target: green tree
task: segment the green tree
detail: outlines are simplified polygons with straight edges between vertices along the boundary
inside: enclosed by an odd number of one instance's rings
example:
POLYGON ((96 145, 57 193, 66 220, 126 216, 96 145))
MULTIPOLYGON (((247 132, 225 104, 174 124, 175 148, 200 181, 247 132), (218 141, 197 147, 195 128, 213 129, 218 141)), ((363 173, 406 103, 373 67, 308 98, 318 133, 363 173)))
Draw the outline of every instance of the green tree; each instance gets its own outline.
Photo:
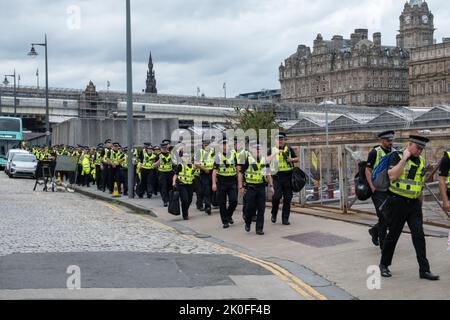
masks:
POLYGON ((276 119, 275 113, 271 111, 260 111, 252 109, 248 107, 244 108, 244 109, 236 107, 234 110, 234 115, 232 116, 232 120, 228 122, 233 129, 241 129, 245 131, 250 129, 254 129, 258 134, 260 129, 267 129, 270 133, 272 129, 273 130, 282 130, 276 119))

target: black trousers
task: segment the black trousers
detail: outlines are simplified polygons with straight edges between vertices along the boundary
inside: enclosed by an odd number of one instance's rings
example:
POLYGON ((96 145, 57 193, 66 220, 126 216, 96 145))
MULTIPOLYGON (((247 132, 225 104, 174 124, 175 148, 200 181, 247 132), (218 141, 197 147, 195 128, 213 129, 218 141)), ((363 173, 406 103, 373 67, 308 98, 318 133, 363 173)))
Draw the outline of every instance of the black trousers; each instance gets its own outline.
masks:
POLYGON ((182 213, 183 217, 185 218, 189 216, 189 208, 192 202, 193 196, 193 185, 189 185, 180 183, 177 183, 177 188, 179 192, 181 205, 182 213))
POLYGON ((109 165, 104 165, 104 168, 102 172, 102 188, 103 192, 108 188, 109 190, 110 180, 110 170, 109 165))
POLYGON ((408 223, 411 233, 412 241, 415 249, 420 272, 430 272, 430 266, 426 256, 426 246, 423 228, 423 224, 422 203, 417 199, 409 199, 399 196, 395 196, 389 195, 386 211, 389 222, 389 230, 384 242, 384 246, 382 251, 382 255, 380 264, 387 266, 391 265, 396 245, 402 232, 405 223, 408 223))
POLYGON ((83 168, 82 168, 81 164, 77 164, 77 168, 78 174, 76 178, 76 183, 77 185, 81 185, 82 183, 83 178, 82 175, 83 168))
POLYGON ((204 204, 206 210, 208 207, 209 209, 211 208, 212 188, 212 174, 211 172, 207 174, 203 172, 200 175, 201 186, 202 192, 202 202, 200 203, 204 204))
POLYGON ((256 231, 262 231, 264 226, 264 218, 266 199, 266 190, 265 186, 260 186, 256 187, 248 186, 246 190, 245 200, 246 204, 245 215, 245 222, 247 225, 251 225, 253 215, 256 215, 256 231))
POLYGON ((117 183, 119 191, 120 193, 120 185, 119 181, 120 173, 120 168, 110 166, 109 169, 110 172, 109 175, 110 180, 108 186, 110 193, 112 193, 114 189, 114 184, 117 183))
POLYGON ((91 173, 87 174, 83 172, 81 176, 80 177, 80 182, 82 186, 90 186, 91 177, 91 173))
POLYGON ((220 180, 217 184, 217 197, 218 203, 220 210, 221 219, 223 224, 228 223, 232 217, 238 203, 237 198, 238 200, 238 193, 237 186, 236 182, 220 182, 220 180), (229 204, 227 209, 227 196, 229 204))
POLYGON ((119 173, 119 179, 118 186, 119 184, 119 189, 121 188, 120 186, 123 185, 123 194, 126 195, 128 194, 128 169, 123 167, 121 167, 118 169, 119 173))
POLYGON ((277 216, 281 199, 283 197, 282 216, 282 222, 288 222, 290 214, 291 203, 293 196, 292 186, 291 185, 292 173, 285 173, 273 176, 274 190, 274 194, 272 198, 272 209, 271 213, 275 218, 277 216))
POLYGON ((96 181, 97 189, 99 190, 103 190, 103 171, 100 166, 101 165, 97 165, 95 166, 96 170, 96 181))
POLYGON ((139 186, 139 196, 143 196, 146 192, 148 198, 152 197, 154 184, 155 174, 155 170, 153 169, 141 169, 141 178, 139 186))
POLYGON ((202 193, 203 195, 201 181, 200 176, 195 176, 193 183, 193 187, 196 194, 196 205, 197 209, 199 209, 203 207, 203 202, 202 193))
POLYGON ((374 204, 378 218, 378 223, 374 225, 371 229, 374 234, 378 236, 381 248, 383 248, 388 226, 384 210, 386 206, 385 202, 387 197, 387 193, 383 192, 375 191, 372 196, 372 200, 374 204), (379 208, 383 206, 383 211, 379 208))
POLYGON ((173 173, 171 172, 159 172, 159 181, 161 196, 164 203, 168 203, 169 201, 169 193, 172 188, 172 183, 173 173))
MULTIPOLYGON (((153 194, 156 196, 159 193, 157 192, 161 192, 160 189, 160 172, 157 170, 155 170, 154 173, 153 194)), ((172 185, 172 182, 169 184, 172 185)))

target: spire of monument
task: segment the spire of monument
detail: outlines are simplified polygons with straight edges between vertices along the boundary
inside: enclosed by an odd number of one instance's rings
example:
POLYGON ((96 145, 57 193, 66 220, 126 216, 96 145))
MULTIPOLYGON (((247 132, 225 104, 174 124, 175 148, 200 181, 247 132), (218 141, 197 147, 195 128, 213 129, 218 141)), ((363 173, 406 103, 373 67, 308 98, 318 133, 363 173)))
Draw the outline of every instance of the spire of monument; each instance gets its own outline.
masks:
POLYGON ((148 69, 147 73, 146 86, 145 93, 157 93, 156 82, 155 73, 153 69, 153 65, 152 54, 150 50, 149 58, 148 69))

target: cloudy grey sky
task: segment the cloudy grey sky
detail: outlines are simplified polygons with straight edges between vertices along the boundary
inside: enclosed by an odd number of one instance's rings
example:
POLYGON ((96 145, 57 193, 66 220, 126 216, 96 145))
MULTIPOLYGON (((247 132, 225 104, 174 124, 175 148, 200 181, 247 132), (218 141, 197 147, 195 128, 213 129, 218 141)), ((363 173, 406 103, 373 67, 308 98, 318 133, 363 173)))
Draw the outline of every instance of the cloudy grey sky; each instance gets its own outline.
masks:
MULTIPOLYGON (((133 75, 134 91, 139 92, 144 88, 149 50, 153 55, 159 93, 195 95, 197 86, 208 96, 223 96, 222 84, 226 81, 228 96, 267 88, 279 88, 278 67, 285 58, 295 52, 298 44, 303 43, 311 46, 318 32, 328 40, 335 34, 341 34, 348 38, 354 28, 368 28, 370 34, 378 31, 383 33, 383 44, 394 45, 396 32, 399 28, 399 16, 406 0, 189 0, 132 0, 133 75)), ((40 70, 40 84, 44 84, 44 69, 43 48, 36 48, 42 55, 34 60, 27 57, 31 42, 42 42, 46 31, 49 39, 49 78, 51 87, 84 88, 90 79, 94 82, 98 89, 105 90, 107 81, 111 82, 111 90, 125 90, 125 0, 0 0, 0 19, 2 26, 0 33, 0 74, 11 73, 15 67, 21 75, 21 85, 36 85, 36 68, 40 70), (79 29, 76 16, 73 6, 80 9, 79 29)), ((450 36, 450 6, 447 0, 429 0, 428 4, 435 17, 436 37, 440 43, 443 36, 450 36)))

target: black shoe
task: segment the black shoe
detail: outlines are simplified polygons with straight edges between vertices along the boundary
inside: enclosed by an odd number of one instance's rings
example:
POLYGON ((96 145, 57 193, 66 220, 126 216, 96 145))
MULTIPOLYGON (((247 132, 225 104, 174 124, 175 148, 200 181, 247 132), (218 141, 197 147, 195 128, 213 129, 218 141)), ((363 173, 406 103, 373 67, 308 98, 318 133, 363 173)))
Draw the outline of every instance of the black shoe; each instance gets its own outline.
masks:
POLYGON ((166 201, 164 204, 164 207, 168 207, 168 203, 166 201))
POLYGON ((205 214, 206 213, 209 215, 211 215, 211 208, 206 208, 205 210, 205 214))
POLYGON ((372 238, 372 242, 375 246, 379 246, 380 244, 378 239, 378 235, 376 235, 374 231, 372 230, 374 229, 369 229, 368 231, 372 238))
POLYGON ((250 232, 250 224, 245 224, 245 230, 246 232, 250 232))
POLYGON ((389 268, 383 265, 378 266, 380 267, 381 276, 384 277, 392 277, 392 275, 389 269, 387 269, 389 268))
POLYGON ((205 209, 204 207, 197 207, 198 210, 202 212, 206 210, 205 209))
POLYGON ((189 217, 187 216, 183 216, 184 221, 185 220, 189 220, 189 217))
POLYGON ((231 217, 228 221, 228 223, 232 225, 233 223, 234 225, 234 221, 231 217))
POLYGON ((257 220, 257 216, 256 215, 252 217, 252 222, 256 222, 257 220))
POLYGON ((433 281, 436 281, 440 279, 439 275, 435 275, 430 272, 422 272, 424 273, 420 273, 420 279, 425 279, 433 281))
POLYGON ((226 224, 223 224, 223 228, 225 229, 229 228, 229 224, 228 223, 224 223, 226 224))
POLYGON ((147 195, 148 200, 149 199, 153 198, 152 197, 151 193, 150 195, 147 195))
POLYGON ((290 225, 290 222, 288 221, 286 221, 281 223, 284 225, 290 225))
POLYGON ((274 223, 276 223, 277 218, 276 217, 276 216, 272 214, 271 218, 271 222, 274 223))
POLYGON ((255 234, 260 235, 264 235, 264 232, 261 230, 259 230, 255 232, 257 233, 255 234))

